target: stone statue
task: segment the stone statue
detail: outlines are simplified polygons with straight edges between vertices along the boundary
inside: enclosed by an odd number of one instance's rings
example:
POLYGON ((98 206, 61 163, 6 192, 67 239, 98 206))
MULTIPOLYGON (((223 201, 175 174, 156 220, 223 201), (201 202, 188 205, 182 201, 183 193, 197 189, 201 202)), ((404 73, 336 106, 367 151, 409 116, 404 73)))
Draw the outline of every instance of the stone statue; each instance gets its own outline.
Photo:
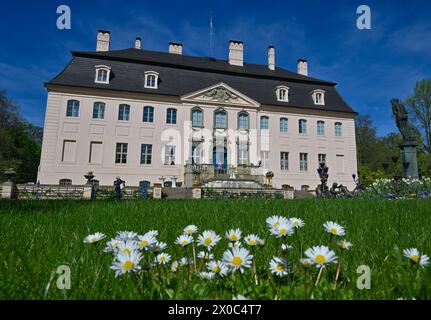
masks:
POLYGON ((401 133, 403 137, 404 141, 416 141, 413 128, 409 122, 408 118, 408 114, 406 109, 404 105, 398 100, 400 99, 392 99, 391 101, 393 114, 395 118, 397 126, 401 133))
POLYGON ((211 98, 220 102, 225 102, 231 100, 237 100, 238 98, 236 95, 230 92, 224 88, 220 86, 213 89, 207 93, 204 94, 204 96, 211 98))

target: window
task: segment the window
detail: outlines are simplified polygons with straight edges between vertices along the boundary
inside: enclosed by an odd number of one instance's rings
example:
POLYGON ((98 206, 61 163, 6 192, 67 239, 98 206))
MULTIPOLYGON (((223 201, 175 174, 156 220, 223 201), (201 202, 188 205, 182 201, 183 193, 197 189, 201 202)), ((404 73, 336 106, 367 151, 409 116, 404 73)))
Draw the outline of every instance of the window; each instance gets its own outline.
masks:
POLYGON ((144 87, 146 88, 157 89, 158 87, 158 73, 153 71, 149 71, 145 73, 145 83, 144 87))
POLYGON ((286 171, 289 170, 289 163, 288 159, 289 157, 289 153, 287 152, 281 152, 280 155, 280 168, 282 171, 286 171))
POLYGON ((262 130, 269 129, 269 117, 265 116, 262 116, 260 119, 260 129, 262 130))
POLYGON ((140 163, 143 164, 150 165, 152 162, 152 145, 150 144, 141 144, 141 154, 140 163))
POLYGON ((167 165, 175 165, 175 146, 166 145, 165 150, 165 160, 164 164, 167 165))
POLYGON ((201 163, 202 153, 200 145, 200 142, 193 142, 192 145, 192 164, 199 164, 201 163))
POLYGON ((154 108, 151 106, 145 106, 143 110, 143 122, 145 122, 152 123, 154 120, 154 108))
POLYGON ((314 104, 319 105, 325 105, 325 91, 318 89, 319 90, 315 90, 312 92, 312 96, 314 103, 314 104))
POLYGON ((195 107, 197 108, 193 108, 192 111, 191 115, 192 117, 192 126, 195 127, 203 127, 203 111, 199 108, 195 107))
POLYGON ((223 110, 217 110, 219 111, 215 111, 214 118, 214 127, 217 128, 226 129, 227 127, 227 115, 225 111, 223 110))
POLYGON ((103 146, 102 142, 99 142, 91 141, 90 144, 89 163, 94 164, 100 164, 102 163, 103 155, 103 146))
POLYGON ((299 134, 307 134, 307 120, 303 119, 300 119, 299 122, 299 134))
POLYGON ((129 121, 130 117, 130 107, 129 105, 121 104, 119 107, 118 120, 125 121, 129 121))
POLYGON ((240 142, 238 148, 238 164, 241 165, 247 165, 248 163, 249 158, 248 153, 248 145, 249 144, 240 142))
POLYGON ((177 110, 173 108, 168 108, 167 110, 166 119, 166 123, 169 124, 176 124, 177 118, 177 110))
POLYGON ((105 115, 105 103, 101 102, 95 102, 93 106, 93 119, 104 119, 105 115))
POLYGON ((262 151, 260 152, 261 160, 261 167, 265 170, 269 170, 269 151, 262 151))
POLYGON ((284 86, 280 86, 276 88, 276 93, 277 99, 278 101, 287 102, 289 101, 289 88, 284 86))
POLYGON ((127 162, 128 143, 117 143, 116 146, 116 150, 115 163, 118 164, 126 164, 127 162))
POLYGON ((342 123, 338 122, 336 122, 335 125, 335 136, 337 137, 341 137, 342 135, 342 123))
POLYGON ((280 118, 280 132, 282 132, 287 133, 288 131, 288 119, 286 118, 280 118))
POLYGON ((306 153, 300 153, 300 171, 308 171, 308 154, 306 153))
POLYGON ((80 102, 76 100, 68 100, 67 105, 67 109, 66 116, 69 117, 77 117, 79 116, 79 112, 80 102))
POLYGON ((108 84, 109 84, 111 68, 107 66, 101 65, 97 66, 96 67, 96 72, 95 83, 108 84))
POLYGON ((318 164, 320 165, 322 163, 326 165, 326 154, 318 154, 318 164))
POLYGON ((69 163, 74 163, 76 159, 76 140, 64 140, 63 143, 62 162, 69 163))
POLYGON ((62 186, 70 186, 72 185, 72 181, 73 180, 69 179, 65 178, 67 179, 60 179, 59 181, 59 185, 62 186))
POLYGON ((248 130, 249 128, 249 120, 248 113, 244 112, 240 112, 238 115, 238 129, 241 130, 248 130))
POLYGON ((317 121, 317 135, 322 136, 326 135, 325 134, 325 122, 323 121, 317 121))

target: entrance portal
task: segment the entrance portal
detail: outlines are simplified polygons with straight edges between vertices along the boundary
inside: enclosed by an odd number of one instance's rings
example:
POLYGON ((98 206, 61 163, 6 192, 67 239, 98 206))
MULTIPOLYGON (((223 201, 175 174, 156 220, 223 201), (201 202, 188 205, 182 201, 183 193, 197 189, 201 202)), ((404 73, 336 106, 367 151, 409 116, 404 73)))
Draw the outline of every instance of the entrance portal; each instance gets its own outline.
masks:
POLYGON ((217 146, 213 148, 213 157, 214 171, 215 175, 224 174, 228 173, 227 172, 227 148, 222 146, 217 146))

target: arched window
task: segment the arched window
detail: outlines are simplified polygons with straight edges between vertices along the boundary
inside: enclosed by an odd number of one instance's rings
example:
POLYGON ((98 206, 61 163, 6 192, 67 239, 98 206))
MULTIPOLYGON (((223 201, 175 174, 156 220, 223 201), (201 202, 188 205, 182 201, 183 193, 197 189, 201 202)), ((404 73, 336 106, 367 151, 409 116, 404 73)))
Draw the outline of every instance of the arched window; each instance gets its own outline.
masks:
POLYGON ((167 110, 166 117, 166 123, 169 124, 176 124, 177 120, 177 109, 172 108, 168 108, 167 110))
POLYGON ((62 186, 70 186, 72 185, 72 181, 71 179, 63 178, 65 179, 60 179, 59 181, 59 185, 62 186))
POLYGON ((225 110, 219 109, 220 110, 216 110, 214 114, 214 128, 226 129, 227 127, 227 114, 225 110))
POLYGON ((335 136, 338 137, 342 136, 342 123, 338 122, 336 122, 335 125, 335 136))
POLYGON ((289 88, 285 86, 278 86, 276 89, 276 93, 277 99, 278 101, 287 102, 289 101, 289 88))
POLYGON ((312 91, 312 95, 314 103, 314 104, 319 105, 325 105, 325 91, 319 89, 312 91))
POLYGON ((307 120, 303 119, 300 119, 298 123, 299 124, 298 129, 299 130, 299 134, 307 134, 307 120))
POLYGON ((130 105, 125 104, 121 104, 119 105, 118 120, 123 121, 129 121, 130 119, 130 105))
POLYGON ((154 120, 154 107, 150 106, 145 106, 143 110, 143 122, 145 122, 152 123, 154 120))
POLYGON ((93 106, 93 119, 104 119, 105 117, 105 103, 101 102, 95 102, 93 106))
POLYGON ((243 130, 248 130, 249 128, 249 117, 247 112, 243 111, 238 114, 238 129, 243 130))
POLYGON ((280 118, 280 132, 284 132, 284 133, 288 132, 288 119, 286 118, 280 118))
POLYGON ((325 134, 325 122, 320 120, 318 121, 317 122, 317 135, 322 136, 326 135, 325 134))
POLYGON ((145 83, 144 87, 146 88, 157 89, 158 87, 158 79, 159 75, 157 72, 153 71, 148 71, 146 72, 145 73, 145 83))
POLYGON ((66 117, 77 117, 79 116, 79 112, 80 102, 76 100, 68 100, 67 105, 66 117))
POLYGON ((260 129, 263 130, 269 129, 269 117, 267 116, 261 116, 260 121, 260 129))
POLYGON ((95 83, 108 84, 109 84, 111 69, 109 66, 103 65, 99 65, 95 67, 96 69, 95 83))
POLYGON ((203 112, 201 108, 196 107, 194 108, 193 108, 191 112, 191 116, 192 126, 195 127, 203 127, 203 112))

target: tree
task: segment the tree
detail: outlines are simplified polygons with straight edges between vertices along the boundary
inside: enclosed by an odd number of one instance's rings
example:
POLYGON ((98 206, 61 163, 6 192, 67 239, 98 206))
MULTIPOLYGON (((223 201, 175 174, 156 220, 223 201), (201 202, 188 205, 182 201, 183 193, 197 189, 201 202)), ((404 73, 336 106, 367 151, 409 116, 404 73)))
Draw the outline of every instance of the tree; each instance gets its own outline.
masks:
POLYGON ((431 153, 431 79, 424 79, 417 82, 415 86, 413 94, 406 100, 406 104, 409 110, 413 117, 413 119, 418 125, 424 135, 423 142, 424 148, 427 153, 431 153))

